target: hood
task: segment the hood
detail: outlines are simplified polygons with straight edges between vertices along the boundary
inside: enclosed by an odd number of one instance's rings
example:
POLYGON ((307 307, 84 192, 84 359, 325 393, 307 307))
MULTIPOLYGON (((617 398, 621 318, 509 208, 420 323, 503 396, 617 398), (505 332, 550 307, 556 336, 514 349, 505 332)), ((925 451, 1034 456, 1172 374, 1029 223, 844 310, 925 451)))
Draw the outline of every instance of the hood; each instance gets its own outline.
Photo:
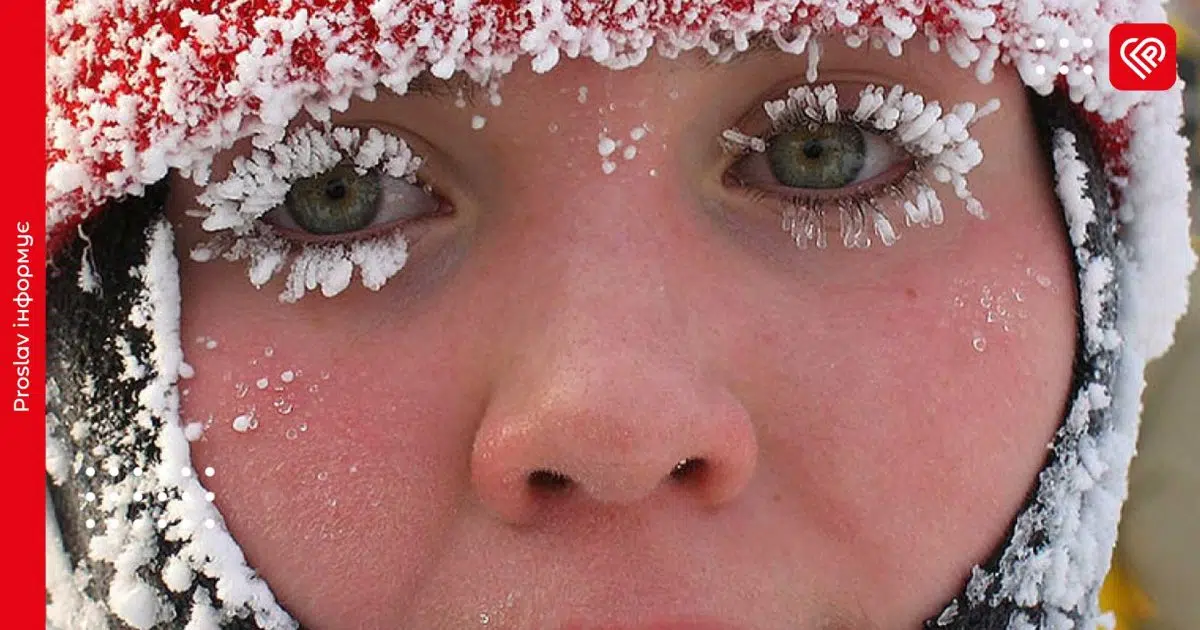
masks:
MULTIPOLYGON (((518 63, 549 73, 562 58, 588 58, 611 69, 635 66, 651 54, 670 56, 695 49, 730 57, 762 37, 818 66, 822 43, 838 37, 853 46, 879 44, 898 56, 918 35, 986 83, 999 63, 1013 66, 1029 89, 1063 98, 1089 128, 1055 125, 1050 133, 1057 186, 1078 268, 1080 335, 1075 390, 1046 466, 1002 549, 987 565, 976 567, 966 587, 929 627, 1091 630, 1103 621, 1096 600, 1109 563, 1137 436, 1144 364, 1166 350, 1187 302, 1187 278, 1196 261, 1188 242, 1186 143, 1181 137, 1181 85, 1164 92, 1121 92, 1109 84, 1109 29, 1121 22, 1166 22, 1158 1, 942 1, 578 2, 571 0, 345 1, 51 0, 47 6, 47 224, 53 266, 78 281, 84 299, 96 299, 88 258, 109 245, 97 234, 85 237, 76 226, 121 199, 144 197, 150 205, 170 168, 203 183, 216 153, 247 137, 261 148, 278 143, 289 123, 303 112, 321 121, 356 97, 372 99, 380 85, 402 95, 423 71, 444 79, 461 72, 482 84, 494 84, 518 63)), ((48 382, 48 611, 51 622, 63 629, 108 627, 114 619, 133 628, 298 628, 250 566, 190 467, 185 429, 179 418, 179 378, 189 376, 179 337, 180 295, 170 227, 131 213, 117 228, 146 234, 115 299, 126 316, 87 323, 130 341, 106 357, 74 357, 116 374, 128 402, 118 413, 92 417, 91 432, 70 430, 56 415, 87 413, 92 400, 60 396, 57 382, 48 382)), ((89 311, 86 301, 51 298, 51 309, 89 311)))

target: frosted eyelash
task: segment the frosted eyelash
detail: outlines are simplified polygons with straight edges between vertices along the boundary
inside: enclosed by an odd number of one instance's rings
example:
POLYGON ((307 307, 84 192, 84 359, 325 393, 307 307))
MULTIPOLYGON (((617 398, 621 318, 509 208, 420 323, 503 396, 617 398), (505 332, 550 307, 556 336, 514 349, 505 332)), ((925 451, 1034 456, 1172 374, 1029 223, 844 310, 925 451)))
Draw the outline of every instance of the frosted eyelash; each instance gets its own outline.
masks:
MULTIPOLYGON (((981 219, 987 218, 983 206, 970 192, 966 177, 982 160, 982 152, 977 141, 969 136, 969 126, 1000 108, 999 99, 992 99, 981 108, 970 102, 961 103, 945 112, 937 101, 926 103, 922 97, 897 85, 886 91, 882 87, 869 85, 860 92, 858 104, 851 112, 839 109, 836 86, 829 84, 820 86, 802 86, 790 89, 787 98, 765 103, 764 109, 772 123, 771 137, 798 128, 843 122, 888 133, 893 142, 916 158, 919 166, 899 184, 889 187, 903 203, 906 225, 940 225, 944 219, 941 200, 922 172, 927 171, 939 182, 951 184, 968 213, 981 219)), ((872 198, 857 196, 837 203, 842 241, 847 248, 870 246, 866 223, 878 239, 889 247, 900 237, 887 215, 872 198)), ((814 242, 820 248, 826 247, 824 199, 798 199, 790 202, 784 213, 783 226, 801 249, 814 242)), ((721 134, 726 150, 740 154, 766 151, 768 140, 730 129, 721 134)))
MULTIPOLYGON (((229 178, 208 185, 196 200, 205 208, 190 214, 202 217, 202 228, 219 234, 192 249, 190 258, 201 263, 219 256, 229 261, 248 260, 248 279, 259 289, 287 264, 293 243, 259 218, 283 204, 294 181, 324 173, 340 164, 351 163, 360 175, 378 167, 381 173, 417 185, 416 173, 422 162, 402 139, 375 129, 363 130, 350 127, 317 128, 307 126, 297 129, 268 150, 256 149, 250 156, 236 158, 229 178)), ((377 291, 404 266, 407 259, 407 240, 399 230, 392 233, 348 242, 304 243, 291 261, 280 302, 294 302, 318 287, 327 298, 338 294, 349 286, 354 268, 358 267, 363 287, 377 291)))

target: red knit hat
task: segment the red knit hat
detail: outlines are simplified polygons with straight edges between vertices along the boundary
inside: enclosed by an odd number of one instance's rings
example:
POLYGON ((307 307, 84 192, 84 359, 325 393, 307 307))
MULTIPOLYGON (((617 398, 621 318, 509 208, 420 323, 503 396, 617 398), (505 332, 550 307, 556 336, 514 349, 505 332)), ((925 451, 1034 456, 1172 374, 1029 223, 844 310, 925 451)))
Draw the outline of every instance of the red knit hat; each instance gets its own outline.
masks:
MULTIPOLYGON (((1027 84, 1045 94, 1057 83, 1100 121, 1116 121, 1147 100, 1145 93, 1117 92, 1107 84, 1107 29, 1116 22, 1163 18, 1157 4, 1140 2, 928 2, 921 0, 883 2, 770 0, 766 1, 587 2, 490 0, 447 2, 300 0, 280 2, 256 0, 59 1, 52 2, 48 24, 48 228, 53 236, 110 199, 136 193, 165 176, 168 168, 202 172, 215 152, 245 134, 275 137, 300 109, 345 108, 353 94, 370 95, 377 83, 402 93, 412 78, 424 70, 443 78, 460 71, 483 83, 498 78, 523 56, 530 56, 536 70, 550 69, 561 56, 588 57, 615 68, 639 62, 652 48, 667 55, 699 46, 715 54, 744 47, 751 36, 768 34, 786 50, 799 53, 815 48, 821 34, 837 31, 852 44, 876 40, 898 54, 906 40, 921 34, 987 81, 996 62, 1014 64, 1027 84)), ((1123 172, 1122 155, 1128 135, 1122 124, 1105 129, 1106 157, 1115 173, 1123 172)))

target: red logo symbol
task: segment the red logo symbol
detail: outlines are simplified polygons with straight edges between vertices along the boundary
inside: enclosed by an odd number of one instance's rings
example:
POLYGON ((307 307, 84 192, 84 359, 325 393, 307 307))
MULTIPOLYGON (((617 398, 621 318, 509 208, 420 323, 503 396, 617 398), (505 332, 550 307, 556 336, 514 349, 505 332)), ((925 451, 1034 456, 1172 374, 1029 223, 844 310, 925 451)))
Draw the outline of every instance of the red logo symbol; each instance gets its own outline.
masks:
POLYGON ((1111 84, 1118 90, 1158 91, 1170 89, 1177 82, 1176 51, 1176 33, 1169 23, 1124 23, 1114 26, 1110 33, 1109 52, 1109 67, 1111 84))

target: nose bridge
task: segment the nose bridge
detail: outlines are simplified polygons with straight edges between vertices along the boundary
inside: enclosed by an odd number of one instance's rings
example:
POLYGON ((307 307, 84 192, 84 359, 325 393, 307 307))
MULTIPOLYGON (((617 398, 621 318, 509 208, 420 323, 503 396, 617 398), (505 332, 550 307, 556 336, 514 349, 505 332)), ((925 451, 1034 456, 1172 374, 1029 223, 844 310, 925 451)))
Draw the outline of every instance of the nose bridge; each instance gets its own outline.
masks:
POLYGON ((526 294, 539 296, 520 307, 540 310, 527 319, 540 321, 531 344, 552 343, 583 351, 586 345, 600 340, 607 344, 637 338, 639 344, 660 342, 665 346, 671 337, 683 334, 688 312, 678 302, 688 290, 679 279, 685 253, 670 236, 684 229, 672 207, 679 208, 662 180, 633 175, 597 177, 576 172, 584 167, 553 169, 563 176, 554 180, 571 184, 551 187, 524 185, 514 188, 509 200, 527 216, 502 237, 508 242, 519 244, 526 294), (551 330, 558 334, 556 339, 545 334, 551 330))

